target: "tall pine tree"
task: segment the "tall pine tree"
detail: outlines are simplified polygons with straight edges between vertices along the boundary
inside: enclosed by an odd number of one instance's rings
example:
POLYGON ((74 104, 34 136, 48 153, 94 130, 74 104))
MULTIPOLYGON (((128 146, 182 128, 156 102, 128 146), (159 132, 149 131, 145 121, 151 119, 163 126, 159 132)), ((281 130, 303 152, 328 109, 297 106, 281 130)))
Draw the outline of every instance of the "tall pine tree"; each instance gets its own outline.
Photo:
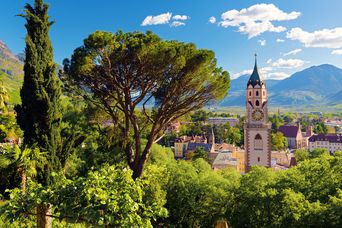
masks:
POLYGON ((53 51, 49 35, 49 31, 53 22, 50 22, 48 14, 48 5, 41 0, 35 0, 34 7, 28 4, 25 7, 25 14, 21 15, 25 18, 27 22, 25 26, 27 30, 25 55, 26 53, 26 58, 24 68, 24 82, 21 93, 22 104, 17 106, 15 109, 17 113, 17 121, 24 133, 24 145, 29 147, 36 146, 42 150, 47 152, 47 157, 48 163, 39 176, 39 181, 45 186, 51 182, 51 172, 59 170, 65 161, 65 157, 60 154, 60 148, 61 138, 60 133, 62 114, 60 102, 61 92, 61 87, 59 79, 56 74, 56 65, 53 59, 53 51))

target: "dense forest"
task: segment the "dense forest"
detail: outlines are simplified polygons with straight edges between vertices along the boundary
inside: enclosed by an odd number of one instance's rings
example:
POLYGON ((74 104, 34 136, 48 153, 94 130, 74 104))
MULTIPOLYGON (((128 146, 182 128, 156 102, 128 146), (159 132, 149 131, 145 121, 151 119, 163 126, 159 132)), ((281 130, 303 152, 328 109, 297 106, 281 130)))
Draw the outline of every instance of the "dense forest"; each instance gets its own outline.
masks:
MULTIPOLYGON (((57 71, 53 56, 53 49, 49 36, 50 29, 53 24, 48 15, 49 6, 41 0, 35 0, 33 5, 27 4, 22 15, 26 22, 24 81, 21 91, 21 104, 12 109, 7 106, 9 97, 4 84, 0 89, 0 138, 9 142, 2 144, 0 152, 0 227, 212 227, 219 221, 225 221, 231 227, 342 227, 342 153, 338 152, 333 155, 319 149, 312 152, 300 151, 296 154, 298 165, 285 171, 276 171, 262 167, 253 167, 251 171, 243 175, 232 169, 213 171, 207 161, 200 156, 195 157, 190 161, 176 161, 170 148, 155 144, 164 136, 164 131, 168 124, 199 109, 226 96, 230 83, 229 74, 218 66, 213 51, 196 48, 195 44, 163 40, 151 32, 112 32, 96 31, 85 38, 83 45, 75 49, 71 58, 63 61, 63 69, 57 71)), ((222 132, 222 138, 230 143, 241 144, 241 133, 239 128, 231 128, 227 135, 222 132)), ((185 130, 190 131, 197 130, 193 127, 185 130)))

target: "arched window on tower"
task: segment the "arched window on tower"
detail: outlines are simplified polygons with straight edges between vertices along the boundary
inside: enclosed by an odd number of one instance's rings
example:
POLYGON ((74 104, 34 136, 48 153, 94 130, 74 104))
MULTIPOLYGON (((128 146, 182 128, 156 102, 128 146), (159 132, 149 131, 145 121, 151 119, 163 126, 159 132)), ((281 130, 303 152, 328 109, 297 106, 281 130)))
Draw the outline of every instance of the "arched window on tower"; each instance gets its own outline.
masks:
POLYGON ((263 148, 263 143, 262 138, 260 134, 258 134, 255 136, 254 143, 254 149, 257 150, 262 150, 263 148))
POLYGON ((256 91, 256 95, 258 98, 259 94, 259 91, 256 91))
POLYGON ((252 93, 253 92, 249 91, 249 95, 251 98, 252 93))
POLYGON ((259 100, 256 100, 255 105, 258 106, 260 105, 259 100))

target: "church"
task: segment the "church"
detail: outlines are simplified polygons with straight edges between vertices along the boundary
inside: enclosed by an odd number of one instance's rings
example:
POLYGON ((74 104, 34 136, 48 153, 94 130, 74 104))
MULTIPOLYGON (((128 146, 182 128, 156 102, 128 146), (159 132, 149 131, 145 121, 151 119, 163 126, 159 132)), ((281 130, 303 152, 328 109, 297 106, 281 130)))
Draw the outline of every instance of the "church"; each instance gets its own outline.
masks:
POLYGON ((268 97, 267 93, 266 84, 264 80, 260 77, 257 66, 257 60, 255 54, 255 64, 254 69, 247 83, 246 92, 246 122, 244 126, 244 137, 245 153, 246 171, 248 172, 252 166, 259 165, 267 167, 271 167, 271 150, 272 146, 271 129, 271 124, 268 119, 268 97))

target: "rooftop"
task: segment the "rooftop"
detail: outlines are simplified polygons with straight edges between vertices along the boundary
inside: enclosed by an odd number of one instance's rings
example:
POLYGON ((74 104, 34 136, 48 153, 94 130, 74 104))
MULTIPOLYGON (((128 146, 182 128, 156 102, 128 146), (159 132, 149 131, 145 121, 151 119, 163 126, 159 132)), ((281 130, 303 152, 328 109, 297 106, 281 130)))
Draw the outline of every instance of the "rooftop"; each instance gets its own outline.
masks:
POLYGON ((255 65, 252 73, 248 81, 247 86, 252 85, 253 88, 256 85, 260 85, 261 87, 264 83, 260 77, 257 66, 257 56, 255 53, 255 65))
POLYGON ((284 126, 280 126, 278 130, 279 132, 283 133, 284 136, 288 138, 293 138, 297 137, 297 135, 299 131, 300 130, 298 126, 288 125, 282 125, 284 126))
POLYGON ((321 134, 317 134, 319 135, 314 135, 309 138, 309 142, 322 141, 329 141, 331 143, 342 143, 342 135, 338 135, 328 134, 327 135, 321 134))

